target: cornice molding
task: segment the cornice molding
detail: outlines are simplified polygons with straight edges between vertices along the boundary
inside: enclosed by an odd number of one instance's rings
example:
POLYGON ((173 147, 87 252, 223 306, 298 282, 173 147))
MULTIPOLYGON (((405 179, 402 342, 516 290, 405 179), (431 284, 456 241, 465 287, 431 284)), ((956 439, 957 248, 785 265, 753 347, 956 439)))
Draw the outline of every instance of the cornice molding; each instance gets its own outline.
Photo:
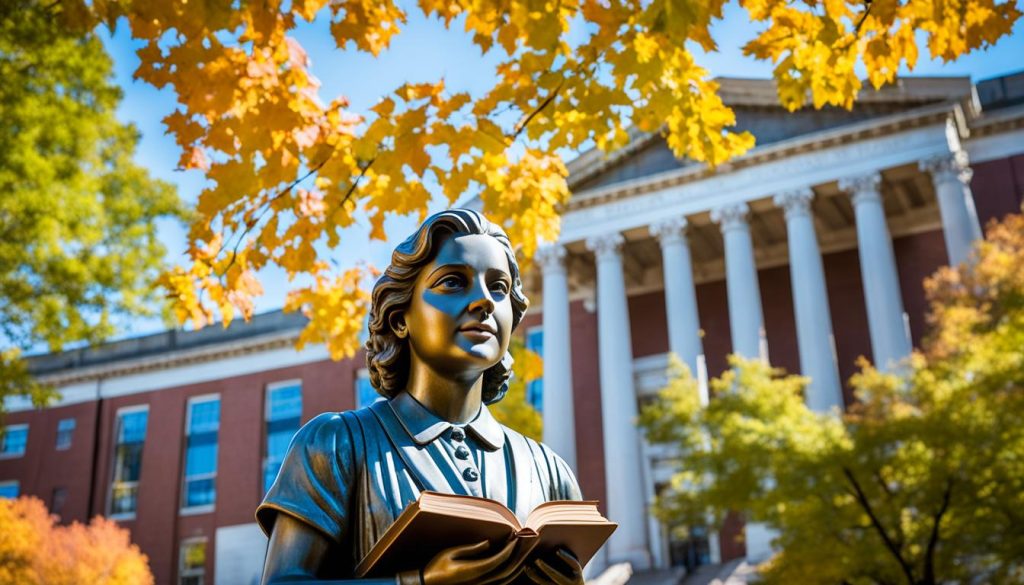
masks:
MULTIPOLYGON (((642 177, 574 194, 565 207, 564 213, 603 205, 642 194, 700 181, 713 176, 728 173, 805 153, 820 151, 865 139, 895 134, 902 131, 938 124, 946 124, 951 118, 955 121, 964 118, 960 103, 942 103, 815 133, 801 136, 759 148, 722 165, 713 170, 706 165, 695 165, 642 177)), ((618 158, 608 158, 597 168, 587 169, 588 179, 611 165, 618 158)))
POLYGON ((299 336, 300 329, 291 329, 284 331, 227 343, 218 343, 194 349, 172 351, 139 358, 131 358, 99 365, 82 367, 73 367, 66 370, 37 376, 39 382, 57 387, 67 386, 73 384, 174 368, 289 347, 294 345, 299 336))

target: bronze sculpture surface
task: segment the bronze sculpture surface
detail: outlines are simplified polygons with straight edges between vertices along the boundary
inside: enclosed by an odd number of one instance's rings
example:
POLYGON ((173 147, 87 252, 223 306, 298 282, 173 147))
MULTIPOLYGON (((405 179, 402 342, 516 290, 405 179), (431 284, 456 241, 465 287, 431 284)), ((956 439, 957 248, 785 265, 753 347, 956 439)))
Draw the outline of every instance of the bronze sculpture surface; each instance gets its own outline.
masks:
MULTIPOLYGON (((485 406, 503 398, 511 373, 510 338, 527 308, 515 255, 504 231, 474 211, 457 209, 434 214, 394 251, 391 264, 374 286, 366 359, 372 384, 386 399, 355 411, 321 414, 297 432, 277 479, 257 511, 258 523, 270 537, 263 584, 328 579, 351 579, 353 568, 400 514, 424 490, 485 497, 505 503, 522 521, 537 504, 553 500, 581 499, 578 484, 567 464, 550 449, 498 423, 485 406)), ((442 550, 423 568, 388 579, 363 582, 439 585, 462 583, 502 583, 517 576, 541 583, 582 584, 582 567, 567 550, 517 566, 508 563, 513 543, 492 551, 484 541, 442 550)))

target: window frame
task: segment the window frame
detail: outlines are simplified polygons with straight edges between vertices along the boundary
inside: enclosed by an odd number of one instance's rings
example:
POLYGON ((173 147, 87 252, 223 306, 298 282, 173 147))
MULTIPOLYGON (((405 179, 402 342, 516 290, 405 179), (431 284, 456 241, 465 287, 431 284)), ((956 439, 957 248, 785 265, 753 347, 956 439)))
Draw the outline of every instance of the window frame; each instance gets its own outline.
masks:
POLYGON ((49 506, 48 506, 50 513, 62 517, 69 495, 67 486, 55 486, 51 492, 51 497, 49 506))
MULTIPOLYGON (((112 508, 114 500, 114 486, 115 482, 117 449, 120 444, 118 438, 120 431, 120 422, 123 415, 143 412, 147 412, 146 433, 148 435, 148 418, 149 404, 137 404, 118 408, 115 412, 113 434, 111 442, 111 449, 109 477, 107 484, 106 512, 109 519, 118 520, 135 520, 137 513, 137 508, 131 512, 113 513, 112 508)), ((129 482, 120 482, 125 485, 131 485, 138 491, 141 481, 141 469, 140 472, 140 479, 129 482)), ((144 453, 145 447, 145 434, 142 442, 144 453)))
POLYGON ((185 422, 181 479, 179 483, 181 497, 180 501, 179 514, 184 516, 191 515, 209 513, 214 511, 216 506, 216 480, 219 468, 220 448, 219 450, 220 410, 218 406, 217 437, 217 453, 215 459, 215 471, 191 476, 187 476, 188 458, 188 440, 192 433, 191 430, 193 405, 205 402, 221 401, 221 393, 209 393, 189 397, 186 402, 185 422), (190 506, 187 505, 187 485, 189 481, 205 480, 211 478, 214 482, 214 503, 190 506))
MULTIPOLYGON (((20 483, 18 480, 4 480, 0 482, 0 488, 10 486, 14 486, 16 490, 16 495, 9 499, 15 499, 21 496, 20 483)), ((6 498, 6 496, 0 496, 0 498, 6 498)))
POLYGON ((263 414, 263 453, 260 480, 260 493, 261 499, 268 491, 270 486, 266 485, 266 477, 267 469, 271 462, 269 453, 270 439, 269 425, 272 421, 270 417, 271 396, 274 391, 295 386, 299 388, 300 407, 299 412, 299 424, 296 433, 302 424, 302 412, 303 384, 301 378, 294 378, 265 384, 263 414))
POLYGON ((13 459, 23 457, 27 451, 27 446, 29 438, 30 427, 29 423, 17 423, 4 425, 4 430, 3 435, 0 439, 0 459, 13 459), (22 450, 18 452, 9 452, 3 449, 7 444, 7 438, 12 430, 25 430, 25 439, 22 450))
POLYGON ((209 552, 208 547, 208 543, 209 539, 205 536, 183 538, 180 542, 178 554, 178 573, 176 581, 178 585, 182 584, 184 579, 198 577, 200 585, 205 585, 206 567, 206 556, 209 552), (204 550, 204 562, 201 568, 186 569, 184 565, 186 558, 185 551, 186 547, 198 543, 202 543, 204 550))
POLYGON ((57 430, 55 440, 55 450, 60 451, 66 451, 72 449, 73 443, 74 433, 77 427, 77 419, 74 417, 70 417, 66 418, 63 418, 58 421, 57 430), (67 421, 71 421, 71 425, 69 429, 62 429, 61 424, 67 421), (63 444, 61 440, 65 435, 67 438, 67 445, 63 444))

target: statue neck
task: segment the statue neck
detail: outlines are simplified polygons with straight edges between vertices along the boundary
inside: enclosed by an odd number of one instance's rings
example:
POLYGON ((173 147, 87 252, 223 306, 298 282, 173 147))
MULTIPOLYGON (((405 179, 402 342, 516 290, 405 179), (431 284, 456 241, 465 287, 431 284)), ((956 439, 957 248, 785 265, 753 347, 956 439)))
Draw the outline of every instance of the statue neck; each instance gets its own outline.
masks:
POLYGON ((437 416, 449 422, 461 424, 471 421, 478 413, 482 403, 483 372, 470 372, 463 376, 454 376, 438 373, 412 354, 410 361, 410 370, 406 390, 418 401, 437 416))

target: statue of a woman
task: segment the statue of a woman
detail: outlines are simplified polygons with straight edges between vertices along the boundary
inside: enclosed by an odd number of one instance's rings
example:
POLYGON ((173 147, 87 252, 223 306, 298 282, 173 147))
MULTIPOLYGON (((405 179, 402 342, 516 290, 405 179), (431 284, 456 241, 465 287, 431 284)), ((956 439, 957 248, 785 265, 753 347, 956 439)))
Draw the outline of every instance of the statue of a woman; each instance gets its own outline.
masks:
MULTIPOLYGON (((256 513, 260 526, 270 537, 262 583, 315 579, 353 579, 353 569, 407 506, 425 490, 484 497, 504 503, 523 521, 540 502, 581 498, 578 484, 565 462, 550 449, 498 423, 485 406, 503 399, 511 373, 510 338, 527 308, 515 255, 505 232, 474 211, 457 209, 432 215, 393 252, 391 264, 373 288, 366 359, 373 387, 387 399, 354 411, 321 414, 302 427, 293 440, 278 477, 256 513)), ((514 541, 495 551, 484 541, 442 550, 425 567, 379 582, 424 585, 501 582, 517 575, 541 583, 582 584, 582 568, 567 550, 519 564, 511 561, 514 541)))

